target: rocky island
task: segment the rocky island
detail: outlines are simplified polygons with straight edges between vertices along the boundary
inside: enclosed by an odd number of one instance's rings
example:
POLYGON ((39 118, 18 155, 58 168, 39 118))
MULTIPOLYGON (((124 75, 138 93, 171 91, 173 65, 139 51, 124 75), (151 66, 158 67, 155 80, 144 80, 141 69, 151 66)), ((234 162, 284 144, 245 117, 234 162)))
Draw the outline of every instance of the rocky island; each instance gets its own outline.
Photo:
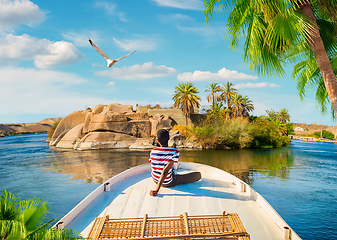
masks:
MULTIPOLYGON (((156 145, 155 139, 156 133, 159 129, 164 128, 171 130, 176 123, 170 116, 161 114, 148 115, 148 113, 138 111, 134 111, 132 105, 123 105, 115 103, 107 105, 97 105, 91 110, 85 110, 73 112, 62 119, 55 130, 50 140, 49 145, 59 148, 70 148, 78 150, 106 149, 117 148, 143 149, 152 148, 156 145)), ((185 137, 177 131, 170 131, 170 146, 185 147, 184 143, 185 137)))

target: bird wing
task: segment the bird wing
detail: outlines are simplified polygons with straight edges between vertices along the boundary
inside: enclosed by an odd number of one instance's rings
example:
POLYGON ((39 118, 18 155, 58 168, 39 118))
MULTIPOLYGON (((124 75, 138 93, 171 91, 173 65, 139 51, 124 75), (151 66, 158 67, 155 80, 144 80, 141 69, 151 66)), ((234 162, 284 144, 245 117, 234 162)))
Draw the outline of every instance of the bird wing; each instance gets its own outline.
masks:
POLYGON ((110 60, 110 59, 107 54, 100 49, 97 45, 93 43, 91 39, 89 37, 89 41, 90 43, 96 51, 102 55, 107 61, 110 60))
POLYGON ((126 57, 131 55, 137 51, 135 49, 135 51, 124 56, 119 58, 119 59, 116 60, 118 61, 126 57))

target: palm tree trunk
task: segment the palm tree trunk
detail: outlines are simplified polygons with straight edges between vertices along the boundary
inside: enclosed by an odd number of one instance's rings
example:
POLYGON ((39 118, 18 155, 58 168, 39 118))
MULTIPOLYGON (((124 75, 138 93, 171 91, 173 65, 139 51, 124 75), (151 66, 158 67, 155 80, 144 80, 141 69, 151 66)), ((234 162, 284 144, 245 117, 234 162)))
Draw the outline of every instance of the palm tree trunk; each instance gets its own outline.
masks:
POLYGON ((212 93, 212 98, 213 96, 212 103, 212 108, 214 111, 214 105, 215 101, 214 97, 214 93, 212 93))
POLYGON ((313 29, 310 29, 308 35, 308 43, 312 50, 316 60, 322 76, 328 95, 336 116, 337 118, 337 80, 335 75, 334 75, 332 67, 321 37, 319 31, 318 24, 317 26, 316 18, 314 17, 311 5, 309 1, 304 1, 304 4, 300 8, 304 16, 306 16, 312 23, 313 29))

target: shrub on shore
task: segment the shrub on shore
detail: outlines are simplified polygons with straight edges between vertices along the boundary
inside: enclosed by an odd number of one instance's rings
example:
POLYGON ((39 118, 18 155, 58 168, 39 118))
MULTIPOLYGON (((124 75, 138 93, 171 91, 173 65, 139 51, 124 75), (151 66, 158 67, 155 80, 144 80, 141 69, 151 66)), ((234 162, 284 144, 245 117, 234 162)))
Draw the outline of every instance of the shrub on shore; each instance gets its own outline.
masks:
POLYGON ((48 132, 48 140, 49 142, 52 137, 55 131, 55 130, 57 127, 60 121, 58 121, 54 123, 50 128, 48 132))
POLYGON ((222 122, 209 122, 201 126, 194 127, 192 130, 193 140, 205 148, 223 148, 227 147, 234 148, 243 148, 248 147, 251 140, 249 133, 249 125, 248 120, 236 119, 232 120, 225 120, 222 122))
POLYGON ((191 126, 175 125, 174 125, 172 129, 172 130, 176 130, 178 131, 186 137, 188 138, 192 136, 191 130, 192 132, 192 128, 191 126))
POLYGON ((255 119, 254 119, 251 124, 251 130, 250 134, 252 138, 252 140, 249 145, 250 148, 260 148, 281 147, 289 144, 291 140, 290 139, 287 135, 280 134, 280 130, 278 125, 276 121, 274 120, 268 119, 265 117, 259 117, 255 119))
POLYGON ((225 112, 211 112, 201 121, 195 127, 175 126, 174 129, 178 130, 190 140, 207 149, 211 148, 220 149, 228 147, 236 149, 239 148, 273 148, 285 146, 291 141, 289 137, 285 135, 283 135, 278 123, 274 120, 266 117, 257 117, 249 119, 241 117, 239 118, 226 118, 225 112))
POLYGON ((322 133, 320 131, 312 133, 314 134, 312 135, 316 138, 319 138, 324 137, 322 138, 334 140, 335 137, 333 133, 329 131, 325 130, 323 130, 322 133))

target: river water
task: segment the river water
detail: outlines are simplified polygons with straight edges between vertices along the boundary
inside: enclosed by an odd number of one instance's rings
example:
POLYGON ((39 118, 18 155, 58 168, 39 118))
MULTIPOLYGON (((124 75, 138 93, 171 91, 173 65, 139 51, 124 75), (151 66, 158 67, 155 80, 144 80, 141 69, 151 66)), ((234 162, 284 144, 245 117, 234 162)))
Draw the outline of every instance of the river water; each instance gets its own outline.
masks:
MULTIPOLYGON (((308 142, 294 140, 290 146, 278 149, 258 150, 181 150, 180 161, 196 162, 211 165, 227 171, 247 182, 269 202, 282 217, 297 233, 302 239, 337 239, 337 144, 332 143, 308 142)), ((127 169, 140 164, 148 163, 149 150, 115 150, 85 151, 63 150, 48 147, 46 142, 47 134, 28 134, 24 135, 0 138, 0 192, 4 189, 18 195, 22 199, 28 199, 36 196, 48 201, 50 208, 50 217, 59 219, 69 211, 100 184, 115 175, 127 169)))

